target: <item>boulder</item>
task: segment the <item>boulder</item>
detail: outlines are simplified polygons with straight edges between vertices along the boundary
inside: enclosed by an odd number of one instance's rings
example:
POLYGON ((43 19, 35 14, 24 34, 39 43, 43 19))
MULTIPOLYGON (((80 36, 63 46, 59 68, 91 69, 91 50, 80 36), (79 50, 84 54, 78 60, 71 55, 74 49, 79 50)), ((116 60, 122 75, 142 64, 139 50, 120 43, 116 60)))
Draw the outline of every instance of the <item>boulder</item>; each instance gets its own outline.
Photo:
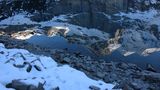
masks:
POLYGON ((154 72, 156 72, 156 71, 152 65, 151 64, 147 64, 146 70, 154 72))
POLYGON ((92 90, 101 90, 99 87, 95 86, 91 85, 93 86, 89 86, 89 89, 92 90))
POLYGON ((8 88, 12 88, 18 90, 44 90, 43 86, 44 85, 40 83, 39 82, 38 87, 33 85, 29 85, 24 83, 19 80, 13 80, 13 81, 5 86, 8 88))

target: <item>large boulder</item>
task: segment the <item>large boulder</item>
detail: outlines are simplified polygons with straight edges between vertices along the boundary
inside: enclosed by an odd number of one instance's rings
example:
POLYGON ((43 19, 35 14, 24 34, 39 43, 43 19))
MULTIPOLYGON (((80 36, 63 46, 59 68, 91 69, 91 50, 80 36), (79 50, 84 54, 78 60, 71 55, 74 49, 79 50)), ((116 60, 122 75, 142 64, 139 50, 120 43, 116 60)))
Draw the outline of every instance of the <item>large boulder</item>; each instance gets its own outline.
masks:
POLYGON ((44 90, 43 85, 42 83, 39 83, 38 86, 35 86, 31 84, 27 84, 23 82, 22 82, 19 80, 13 80, 13 81, 5 86, 8 88, 12 88, 18 90, 44 90))

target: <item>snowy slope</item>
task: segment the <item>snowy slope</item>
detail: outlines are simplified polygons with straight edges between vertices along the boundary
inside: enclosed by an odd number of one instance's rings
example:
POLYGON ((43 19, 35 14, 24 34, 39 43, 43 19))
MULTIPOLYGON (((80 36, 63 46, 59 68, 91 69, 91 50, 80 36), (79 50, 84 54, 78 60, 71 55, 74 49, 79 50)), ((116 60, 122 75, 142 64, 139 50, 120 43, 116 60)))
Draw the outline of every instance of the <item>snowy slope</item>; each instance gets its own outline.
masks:
POLYGON ((149 9, 151 10, 145 11, 143 12, 139 11, 132 13, 133 12, 125 13, 122 12, 118 14, 116 14, 114 15, 129 17, 127 18, 134 19, 138 19, 143 21, 148 22, 155 17, 158 13, 158 11, 154 9, 149 9))
POLYGON ((7 25, 25 25, 23 24, 31 25, 36 24, 40 25, 39 29, 40 28, 48 26, 53 28, 62 29, 66 30, 65 34, 69 36, 72 35, 76 34, 74 35, 86 36, 84 35, 91 36, 95 36, 105 40, 109 38, 109 34, 104 32, 99 31, 101 30, 95 29, 90 29, 83 27, 82 27, 75 25, 63 22, 57 22, 57 20, 66 21, 67 21, 67 16, 63 15, 62 15, 55 17, 48 21, 41 22, 37 22, 33 21, 29 18, 30 16, 25 13, 22 13, 18 14, 14 16, 7 18, 1 21, 0 22, 0 27, 3 27, 7 25))
POLYGON ((124 53, 126 54, 125 56, 129 54, 129 55, 134 53, 133 52, 141 53, 143 55, 147 55, 152 53, 157 51, 158 50, 154 50, 159 48, 160 42, 158 39, 160 34, 158 36, 158 33, 160 33, 160 13, 159 11, 154 9, 149 9, 151 10, 145 11, 143 12, 139 11, 132 13, 133 12, 127 13, 123 13, 115 14, 115 15, 123 17, 121 18, 126 17, 132 20, 137 20, 142 21, 141 25, 145 26, 144 27, 143 30, 142 30, 138 28, 137 30, 138 24, 137 27, 127 27, 123 32, 122 30, 122 35, 120 37, 122 41, 121 42, 121 43, 123 47, 127 52, 124 53), (150 31, 152 30, 151 27, 153 25, 157 25, 158 27, 158 31, 150 31), (151 32, 156 32, 157 35, 154 35, 156 34, 151 32), (148 51, 148 54, 147 53, 148 51))
POLYGON ((77 90, 78 87, 78 90, 89 90, 89 86, 93 85, 98 87, 102 89, 100 90, 110 90, 115 86, 112 84, 107 84, 102 81, 99 81, 93 80, 87 77, 84 73, 74 69, 68 66, 69 65, 58 66, 56 62, 52 59, 50 57, 40 56, 35 55, 25 50, 19 49, 6 49, 3 44, 0 44, 0 90, 7 90, 4 86, 12 81, 12 80, 19 79, 23 82, 27 84, 31 84, 37 86, 39 82, 42 83, 46 82, 44 85, 45 90, 50 90, 53 88, 58 86, 60 89, 61 90, 77 90), (30 65, 32 67, 30 72, 29 70, 27 73, 27 69, 30 65), (39 72, 35 67, 33 66, 37 66, 39 68, 39 72), (24 64, 24 62, 26 63, 28 64, 24 64), (24 65, 24 67, 21 66, 24 65))
POLYGON ((19 25, 28 24, 28 25, 32 24, 36 24, 38 23, 31 21, 28 17, 27 19, 27 15, 26 17, 25 15, 21 13, 22 14, 18 14, 14 16, 8 18, 1 21, 0 20, 0 25, 19 25))

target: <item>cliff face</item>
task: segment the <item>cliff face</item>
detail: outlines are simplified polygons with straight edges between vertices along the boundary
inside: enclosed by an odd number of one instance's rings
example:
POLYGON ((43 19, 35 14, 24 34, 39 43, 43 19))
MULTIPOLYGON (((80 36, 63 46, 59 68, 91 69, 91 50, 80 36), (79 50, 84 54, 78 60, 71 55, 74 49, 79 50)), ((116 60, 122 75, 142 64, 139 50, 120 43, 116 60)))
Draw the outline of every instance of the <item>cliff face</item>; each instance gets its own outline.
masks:
POLYGON ((157 6, 160 4, 160 0, 60 0, 58 1, 48 0, 47 7, 48 10, 57 14, 62 13, 73 13, 88 12, 92 11, 93 12, 103 12, 109 14, 116 13, 122 11, 129 11, 132 7, 132 10, 146 10, 152 7, 156 8, 160 8, 160 7, 157 6))
POLYGON ((61 0, 57 2, 50 1, 48 2, 48 6, 47 10, 52 12, 56 14, 63 13, 75 13, 90 12, 101 12, 110 13, 108 14, 114 13, 120 11, 127 11, 128 5, 127 7, 128 0, 61 0))
POLYGON ((26 11, 32 13, 36 11, 37 12, 33 19, 35 21, 41 21, 50 20, 54 16, 62 14, 74 14, 78 15, 74 17, 70 20, 70 24, 71 23, 82 26, 88 27, 97 28, 101 30, 105 30, 108 29, 112 31, 115 30, 121 27, 114 23, 110 22, 108 17, 105 15, 109 14, 111 15, 115 13, 123 11, 124 12, 128 12, 136 10, 147 10, 152 7, 158 9, 160 9, 160 0, 1 0, 0 3, 0 20, 6 18, 15 14, 17 14, 17 12, 26 11))
POLYGON ((119 27, 118 25, 108 21, 108 17, 106 17, 106 14, 112 14, 123 11, 124 12, 128 12, 136 10, 139 10, 143 11, 147 10, 152 7, 153 8, 160 9, 160 0, 1 0, 0 3, 0 20, 4 19, 17 13, 17 12, 24 11, 30 12, 32 13, 36 11, 37 13, 38 11, 38 15, 35 15, 34 21, 42 21, 51 19, 54 16, 62 14, 74 14, 79 15, 72 18, 74 19, 71 19, 71 23, 76 24, 81 26, 97 28, 101 30, 110 29, 113 31, 112 29, 113 29, 110 25, 119 27))
POLYGON ((90 12, 103 12, 109 14, 115 13, 121 11, 129 11, 130 8, 135 9, 141 10, 145 10, 151 7, 158 8, 160 8, 159 3, 160 5, 160 0, 1 0, 0 3, 0 12, 1 14, 5 12, 6 14, 16 11, 25 10, 25 11, 34 12, 35 10, 42 11, 48 13, 54 14, 56 15, 66 13, 73 13, 90 12), (6 13, 7 11, 8 13, 6 13))

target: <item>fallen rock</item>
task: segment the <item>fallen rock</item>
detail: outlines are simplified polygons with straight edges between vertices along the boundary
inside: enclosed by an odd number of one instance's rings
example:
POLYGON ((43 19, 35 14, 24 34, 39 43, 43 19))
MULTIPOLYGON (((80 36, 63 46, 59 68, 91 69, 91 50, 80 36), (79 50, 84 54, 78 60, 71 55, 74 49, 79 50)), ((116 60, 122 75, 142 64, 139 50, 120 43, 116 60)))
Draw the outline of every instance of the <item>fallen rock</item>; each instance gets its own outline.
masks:
POLYGON ((30 65, 29 65, 26 70, 28 72, 30 72, 32 70, 32 66, 30 65))
POLYGON ((100 90, 100 88, 96 86, 92 86, 94 85, 88 87, 90 88, 88 89, 93 90, 100 90))
POLYGON ((151 64, 147 64, 147 66, 146 70, 154 72, 156 72, 156 71, 152 65, 151 64))
POLYGON ((40 67, 36 65, 34 65, 34 68, 38 71, 42 71, 41 67, 40 67))
POLYGON ((58 87, 56 87, 51 90, 60 90, 60 88, 58 87))
POLYGON ((13 80, 13 81, 5 86, 8 88, 12 88, 18 90, 44 90, 43 85, 44 84, 39 83, 38 87, 37 87, 33 85, 28 85, 24 83, 19 80, 13 80))

